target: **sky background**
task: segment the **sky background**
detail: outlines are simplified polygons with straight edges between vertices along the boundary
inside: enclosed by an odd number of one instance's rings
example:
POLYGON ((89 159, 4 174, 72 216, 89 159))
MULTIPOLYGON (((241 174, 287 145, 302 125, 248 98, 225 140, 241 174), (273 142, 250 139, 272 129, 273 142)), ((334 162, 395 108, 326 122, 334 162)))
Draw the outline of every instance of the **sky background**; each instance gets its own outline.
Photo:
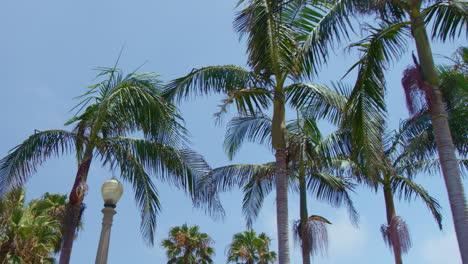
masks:
MULTIPOLYGON (((5 156, 9 150, 27 138, 33 131, 59 128, 75 114, 69 110, 79 102, 74 97, 84 93, 86 87, 95 82, 96 67, 113 65, 120 51, 124 47, 119 66, 127 73, 144 64, 141 71, 154 71, 160 73, 165 81, 187 74, 191 69, 203 66, 232 64, 245 66, 246 58, 244 45, 232 28, 236 0, 186 0, 172 1, 150 0, 102 0, 98 1, 42 0, 2 0, 0 10, 0 78, 1 82, 0 111, 0 122, 2 129, 0 140, 0 157, 5 156)), ((139 232, 140 215, 134 201, 131 186, 125 185, 124 195, 118 204, 112 232, 108 263, 166 263, 165 253, 159 244, 167 235, 169 228, 183 223, 196 224, 213 238, 216 251, 215 263, 225 263, 227 248, 233 234, 246 230, 241 213, 242 194, 237 191, 221 195, 227 214, 223 221, 215 221, 199 210, 192 208, 190 200, 180 190, 156 181, 163 207, 158 222, 155 247, 146 247, 139 232)), ((384 199, 380 193, 376 195, 367 189, 359 188, 353 198, 361 217, 359 228, 352 227, 344 209, 334 208, 313 199, 309 199, 309 213, 324 216, 333 223, 329 228, 330 244, 328 255, 316 258, 316 263, 329 264, 350 264, 393 263, 392 253, 385 246, 379 230, 385 219, 384 199)), ((409 226, 414 246, 404 258, 406 263, 419 264, 461 264, 443 180, 440 175, 422 175, 416 180, 425 186, 440 202, 444 218, 444 231, 439 231, 435 222, 423 203, 417 200, 412 203, 400 202, 396 204, 397 213, 404 218, 409 226)), ((233 161, 229 161, 222 148, 225 124, 216 127, 213 115, 221 97, 211 96, 182 103, 181 110, 192 136, 193 148, 202 154, 213 167, 239 163, 261 163, 274 160, 272 153, 264 147, 247 144, 233 161)), ((84 214, 84 230, 80 232, 73 249, 71 263, 77 264, 94 262, 100 232, 102 200, 100 193, 100 185, 114 174, 103 167, 95 159, 88 178, 89 192, 85 200, 87 208, 84 214)), ((27 183, 28 199, 37 198, 45 192, 66 193, 70 191, 76 171, 76 165, 72 155, 46 161, 27 183)), ((410 55, 415 45, 409 41, 406 55, 392 67, 388 74, 388 92, 389 128, 397 128, 398 121, 408 116, 400 82, 402 70, 411 63, 410 55)), ((356 59, 356 55, 348 53, 342 47, 334 49, 335 54, 312 82, 325 84, 340 78, 356 59)), ((254 227, 259 232, 265 232, 274 240, 272 249, 276 250, 276 224, 274 195, 270 194, 254 227)), ((434 44, 433 50, 435 54, 451 55, 464 41, 452 43, 434 44)), ((290 223, 299 216, 298 196, 290 194, 290 223)), ((291 239, 292 263, 300 263, 300 248, 294 246, 291 239)), ((352 82, 355 77, 354 71, 345 81, 352 82)), ((437 62, 445 62, 440 56, 436 56, 437 62)), ((331 127, 323 126, 324 131, 330 131, 331 127)))

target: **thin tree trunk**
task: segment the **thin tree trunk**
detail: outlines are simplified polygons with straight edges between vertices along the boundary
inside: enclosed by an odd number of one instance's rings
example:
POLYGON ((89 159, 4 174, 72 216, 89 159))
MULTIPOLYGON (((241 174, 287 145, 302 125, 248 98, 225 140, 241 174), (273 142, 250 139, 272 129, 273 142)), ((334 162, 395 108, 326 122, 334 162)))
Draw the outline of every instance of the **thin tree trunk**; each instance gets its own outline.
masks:
MULTIPOLYGON (((300 217, 301 231, 300 229, 301 235, 301 244, 303 264, 311 264, 310 255, 310 243, 308 233, 308 220, 307 201, 306 184, 305 179, 305 175, 303 167, 303 163, 300 169, 299 177, 300 199, 300 217)), ((302 159, 301 162, 302 164, 302 159)))
POLYGON ((278 259, 280 264, 289 264, 289 259, 288 222, 288 207, 287 184, 287 155, 285 149, 278 149, 275 154, 276 158, 276 162, 277 168, 275 178, 276 176, 276 197, 277 219, 278 245, 278 259))
POLYGON ((422 16, 412 17, 412 32, 418 52, 418 56, 424 80, 430 85, 432 92, 429 96, 430 100, 428 103, 435 140, 445 182, 456 232, 460 253, 464 264, 468 264, 468 209, 463 184, 461 179, 458 161, 455 154, 455 150, 448 122, 448 117, 440 88, 439 89, 438 76, 433 59, 430 45, 425 28, 424 21, 422 16))
POLYGON ((81 192, 80 188, 85 181, 91 164, 92 157, 88 154, 83 161, 79 167, 76 175, 74 184, 69 196, 69 202, 67 206, 66 213, 63 225, 64 225, 63 229, 64 231, 61 251, 60 254, 59 264, 69 264, 70 260, 73 243, 82 212, 82 208, 81 208, 84 197, 84 194, 79 192, 81 192))
POLYGON ((288 155, 286 150, 285 131, 285 117, 284 94, 280 91, 276 89, 275 93, 273 119, 272 122, 272 145, 275 150, 276 168, 275 176, 276 184, 276 198, 277 220, 278 246, 278 256, 279 264, 289 264, 289 259, 288 218, 288 204, 287 181, 287 176, 288 172, 287 169, 288 155))
MULTIPOLYGON (((384 191, 384 195, 386 210, 387 224, 389 227, 392 223, 392 219, 397 216, 396 214, 391 186, 386 185, 383 189, 384 191)), ((392 248, 394 256, 395 262, 395 264, 401 264, 403 263, 401 254, 400 245, 400 240, 398 232, 397 234, 393 234, 392 237, 396 240, 392 242, 392 248)))

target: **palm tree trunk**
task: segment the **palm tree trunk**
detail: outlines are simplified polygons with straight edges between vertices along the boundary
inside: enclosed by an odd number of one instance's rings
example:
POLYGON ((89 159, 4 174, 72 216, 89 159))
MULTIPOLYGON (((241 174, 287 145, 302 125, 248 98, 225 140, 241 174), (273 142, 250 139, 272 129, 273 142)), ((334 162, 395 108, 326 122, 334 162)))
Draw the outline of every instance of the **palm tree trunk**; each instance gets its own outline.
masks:
POLYGON ((287 166, 288 160, 286 148, 285 133, 285 115, 284 94, 280 91, 276 90, 275 92, 274 107, 272 125, 272 145, 275 150, 276 166, 275 178, 276 182, 276 198, 277 220, 278 246, 278 256, 279 264, 289 264, 289 259, 288 218, 288 204, 287 181, 287 173, 288 175, 287 166))
MULTIPOLYGON (((310 255, 310 243, 308 233, 308 221, 307 200, 306 185, 305 178, 305 174, 302 167, 300 169, 299 181, 300 195, 300 217, 301 231, 300 229, 301 235, 301 244, 303 264, 311 264, 310 255)), ((302 164, 302 159, 301 162, 302 164)))
POLYGON ((82 211, 82 204, 84 197, 84 193, 79 193, 81 192, 80 188, 85 181, 91 164, 92 157, 88 154, 83 160, 83 161, 79 167, 76 175, 74 184, 69 196, 69 202, 67 206, 66 213, 63 225, 63 238, 61 251, 60 255, 59 264, 68 264, 70 261, 71 253, 77 227, 78 227, 82 211))
MULTIPOLYGON (((392 219, 397 216, 396 214, 391 186, 388 185, 384 185, 383 192, 384 190, 384 196, 386 209, 387 225, 390 227, 392 223, 392 219)), ((392 247, 395 260, 395 264, 401 264, 403 263, 401 253, 399 240, 400 240, 398 232, 394 233, 396 234, 392 234, 392 238, 389 239, 393 238, 392 247)))
POLYGON ((430 100, 428 104, 438 153, 446 186, 459 247, 463 263, 468 263, 468 209, 463 184, 461 179, 458 161, 455 154, 455 150, 448 122, 448 117, 443 100, 442 94, 438 84, 438 76, 433 59, 430 45, 425 28, 424 21, 422 16, 412 17, 412 34, 415 40, 422 73, 424 80, 430 85, 432 92, 429 96, 430 100))

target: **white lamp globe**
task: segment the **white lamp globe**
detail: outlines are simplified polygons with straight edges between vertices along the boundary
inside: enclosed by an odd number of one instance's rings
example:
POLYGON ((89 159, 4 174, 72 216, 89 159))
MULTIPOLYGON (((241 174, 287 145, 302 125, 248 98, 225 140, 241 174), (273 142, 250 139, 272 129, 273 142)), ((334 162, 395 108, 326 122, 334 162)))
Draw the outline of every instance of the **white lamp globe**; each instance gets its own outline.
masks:
POLYGON ((121 197, 123 193, 123 186, 117 179, 113 178, 112 178, 103 183, 103 184, 101 188, 101 193, 106 206, 115 207, 115 206, 121 197))

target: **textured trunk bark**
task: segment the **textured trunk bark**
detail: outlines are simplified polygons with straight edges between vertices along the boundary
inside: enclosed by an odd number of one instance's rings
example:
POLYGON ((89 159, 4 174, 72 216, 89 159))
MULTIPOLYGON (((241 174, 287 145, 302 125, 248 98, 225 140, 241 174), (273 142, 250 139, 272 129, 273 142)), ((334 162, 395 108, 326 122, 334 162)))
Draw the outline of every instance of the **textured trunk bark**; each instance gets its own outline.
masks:
POLYGON ((71 253, 73 245, 73 241, 76 233, 76 227, 78 226, 81 209, 81 205, 72 204, 68 203, 66 211, 65 222, 66 227, 64 227, 64 232, 59 262, 61 264, 68 264, 70 261, 71 253))
MULTIPOLYGON (((392 218, 397 216, 396 215, 396 214, 391 186, 384 186, 383 191, 384 189, 384 195, 386 210, 387 223, 389 227, 390 226, 392 222, 392 218)), ((402 259, 401 252, 398 245, 400 245, 399 240, 398 234, 396 234, 396 238, 395 239, 397 240, 392 247, 393 252, 395 261, 395 264, 401 264, 403 263, 402 259)))
POLYGON ((286 150, 285 131, 285 116, 284 95, 281 89, 275 90, 274 107, 272 125, 272 145, 275 150, 276 168, 275 176, 276 182, 276 198, 277 220, 278 244, 278 258, 279 264, 289 264, 289 248, 288 229, 289 231, 288 222, 288 204, 287 181, 287 176, 288 172, 287 169, 288 155, 286 150))
POLYGON ((84 194, 78 192, 81 192, 80 187, 84 183, 88 173, 91 164, 92 156, 88 154, 83 160, 83 161, 79 167, 76 175, 74 184, 69 196, 69 203, 67 206, 66 214, 63 226, 64 233, 60 255, 59 264, 69 264, 74 240, 77 228, 79 224, 81 212, 81 206, 84 198, 84 194))
POLYGON ((276 163, 277 167, 276 174, 276 196, 277 218, 278 246, 278 256, 279 264, 289 264, 289 252, 288 229, 289 231, 288 222, 288 206, 287 183, 287 155, 285 149, 277 149, 275 154, 276 158, 276 163))
POLYGON ((455 150, 448 122, 448 117, 440 88, 439 89, 438 76, 433 59, 430 45, 425 28, 423 17, 419 16, 417 17, 412 17, 412 34, 415 40, 419 60, 424 80, 431 86, 432 94, 429 95, 431 100, 428 104, 438 153, 446 186, 457 237, 459 248, 463 263, 468 264, 468 209, 463 184, 461 179, 458 161, 455 154, 455 150))

